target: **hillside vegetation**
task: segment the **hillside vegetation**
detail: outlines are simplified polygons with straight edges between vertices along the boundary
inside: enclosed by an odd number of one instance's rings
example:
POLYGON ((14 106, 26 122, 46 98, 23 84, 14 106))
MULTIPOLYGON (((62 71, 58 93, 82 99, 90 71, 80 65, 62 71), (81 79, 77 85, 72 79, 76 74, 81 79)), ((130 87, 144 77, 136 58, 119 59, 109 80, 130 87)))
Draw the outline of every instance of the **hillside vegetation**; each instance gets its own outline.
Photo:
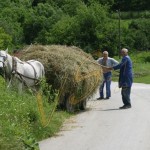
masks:
POLYGON ((87 52, 91 53, 96 50, 108 50, 111 55, 112 56, 116 55, 119 48, 119 40, 118 13, 116 13, 116 9, 122 11, 120 16, 121 22, 120 28, 121 42, 121 47, 126 47, 131 50, 136 50, 145 51, 150 49, 150 28, 149 1, 143 0, 108 0, 110 1, 102 0, 35 0, 4 0, 6 1, 0 1, 1 10, 0 8, 0 49, 6 49, 7 47, 12 50, 18 49, 22 49, 24 45, 29 45, 32 43, 37 43, 45 45, 54 44, 69 45, 73 45, 79 47, 87 52), (122 19, 130 19, 130 22, 127 20, 129 26, 124 27, 124 21, 122 19), (113 13, 115 16, 114 18, 113 13))

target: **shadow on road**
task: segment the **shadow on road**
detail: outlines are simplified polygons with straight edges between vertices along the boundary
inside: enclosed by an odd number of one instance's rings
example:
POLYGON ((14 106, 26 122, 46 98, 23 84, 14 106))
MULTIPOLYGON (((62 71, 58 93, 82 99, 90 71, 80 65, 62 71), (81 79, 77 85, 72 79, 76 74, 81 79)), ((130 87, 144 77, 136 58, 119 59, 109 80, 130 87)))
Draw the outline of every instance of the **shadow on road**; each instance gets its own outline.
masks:
POLYGON ((95 109, 97 108, 91 110, 100 111, 111 111, 120 110, 122 110, 118 108, 110 109, 95 109))
POLYGON ((120 110, 119 108, 114 108, 116 109, 110 109, 100 110, 103 111, 109 111, 120 110))

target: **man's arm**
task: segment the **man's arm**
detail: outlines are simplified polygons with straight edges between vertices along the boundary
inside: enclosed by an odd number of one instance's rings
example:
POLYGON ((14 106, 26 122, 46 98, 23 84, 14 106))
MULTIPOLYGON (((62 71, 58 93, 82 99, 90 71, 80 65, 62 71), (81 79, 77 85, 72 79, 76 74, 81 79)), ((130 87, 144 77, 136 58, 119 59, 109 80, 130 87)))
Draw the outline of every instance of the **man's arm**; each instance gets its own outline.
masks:
POLYGON ((111 67, 115 70, 119 69, 126 64, 127 60, 125 57, 124 57, 121 62, 117 65, 113 67, 111 67))
POLYGON ((107 71, 110 71, 114 69, 115 70, 119 69, 124 65, 126 65, 124 64, 128 61, 127 60, 126 58, 123 58, 121 62, 115 66, 111 67, 109 67, 108 66, 107 71))
POLYGON ((102 58, 100 58, 96 61, 101 65, 102 65, 102 58))
POLYGON ((115 66, 119 64, 120 63, 116 60, 112 58, 111 60, 112 62, 112 66, 115 66))

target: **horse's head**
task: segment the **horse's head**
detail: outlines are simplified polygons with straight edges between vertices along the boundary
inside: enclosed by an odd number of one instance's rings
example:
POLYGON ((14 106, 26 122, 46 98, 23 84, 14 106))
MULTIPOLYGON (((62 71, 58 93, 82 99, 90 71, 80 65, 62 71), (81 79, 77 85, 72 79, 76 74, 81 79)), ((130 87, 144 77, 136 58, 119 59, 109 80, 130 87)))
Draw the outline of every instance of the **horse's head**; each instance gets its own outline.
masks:
POLYGON ((0 68, 4 68, 5 66, 5 64, 7 60, 7 49, 6 51, 2 50, 0 50, 0 68))
POLYGON ((5 50, 0 50, 0 74, 3 78, 5 73, 5 68, 7 60, 7 54, 8 50, 3 51, 5 50))

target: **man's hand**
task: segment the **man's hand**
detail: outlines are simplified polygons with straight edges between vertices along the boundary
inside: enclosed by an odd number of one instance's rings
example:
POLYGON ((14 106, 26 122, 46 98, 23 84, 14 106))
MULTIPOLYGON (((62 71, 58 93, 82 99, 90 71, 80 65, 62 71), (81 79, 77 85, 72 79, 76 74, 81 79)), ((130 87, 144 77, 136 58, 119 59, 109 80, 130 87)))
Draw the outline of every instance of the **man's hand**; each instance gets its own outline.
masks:
POLYGON ((113 67, 108 67, 107 70, 111 71, 112 69, 113 71, 113 67))
POLYGON ((104 74, 105 73, 112 71, 110 70, 114 70, 112 69, 114 68, 110 67, 101 66, 104 74))

